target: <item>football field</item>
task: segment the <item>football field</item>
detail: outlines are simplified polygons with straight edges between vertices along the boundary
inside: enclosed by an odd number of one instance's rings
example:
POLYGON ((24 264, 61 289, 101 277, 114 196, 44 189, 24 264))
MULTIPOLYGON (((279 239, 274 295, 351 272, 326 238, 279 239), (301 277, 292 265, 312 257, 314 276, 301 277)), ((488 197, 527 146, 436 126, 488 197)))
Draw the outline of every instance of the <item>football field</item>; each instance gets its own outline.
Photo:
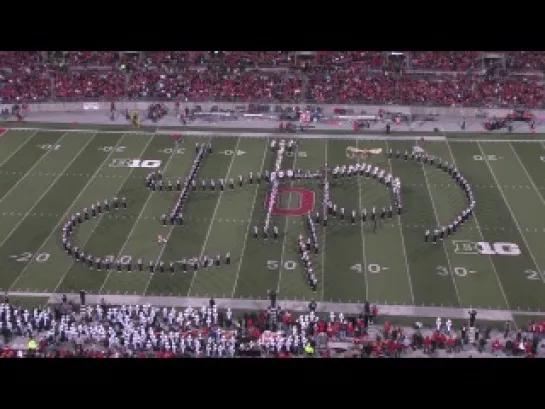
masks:
MULTIPOLYGON (((435 245, 424 242, 424 230, 447 224, 465 208, 465 194, 446 172, 412 161, 377 155, 366 161, 402 179, 404 214, 379 222, 375 232, 371 222, 331 220, 327 227, 316 227, 321 251, 312 258, 319 284, 316 293, 311 290, 300 262, 297 241, 299 235, 309 236, 302 214, 310 205, 319 210, 323 193, 318 180, 292 181, 282 183, 273 221, 280 233, 278 240, 252 238, 253 225, 263 226, 269 184, 248 184, 223 191, 198 190, 190 195, 182 226, 161 225, 161 215, 169 212, 180 192, 153 192, 145 187, 145 177, 155 165, 162 170, 167 181, 184 180, 195 156, 195 143, 212 141, 213 153, 205 159, 196 179, 226 179, 273 170, 276 154, 269 149, 270 139, 232 136, 210 137, 187 136, 177 145, 168 134, 38 130, 6 130, 0 137, 0 291, 15 293, 74 293, 84 289, 90 294, 105 294, 187 297, 211 297, 253 300, 266 299, 268 290, 277 290, 281 299, 357 303, 367 300, 377 304, 485 309, 534 312, 545 311, 545 145, 538 140, 524 142, 475 139, 426 141, 423 146, 426 152, 456 164, 472 186, 477 204, 476 217, 467 222, 456 234, 435 245), (176 264, 176 272, 126 271, 91 269, 69 256, 61 247, 61 229, 65 219, 100 200, 127 197, 128 209, 106 212, 77 226, 71 241, 91 254, 134 265, 138 259, 176 264), (231 264, 182 272, 178 261, 231 253, 231 264), (157 244, 158 234, 168 238, 167 244, 157 244)), ((300 140, 298 149, 284 158, 282 169, 316 170, 327 165, 355 164, 358 159, 347 156, 346 147, 410 151, 415 143, 407 138, 369 138, 363 139, 316 138, 300 140)), ((363 175, 331 184, 332 201, 350 211, 390 205, 390 195, 385 186, 363 175)))

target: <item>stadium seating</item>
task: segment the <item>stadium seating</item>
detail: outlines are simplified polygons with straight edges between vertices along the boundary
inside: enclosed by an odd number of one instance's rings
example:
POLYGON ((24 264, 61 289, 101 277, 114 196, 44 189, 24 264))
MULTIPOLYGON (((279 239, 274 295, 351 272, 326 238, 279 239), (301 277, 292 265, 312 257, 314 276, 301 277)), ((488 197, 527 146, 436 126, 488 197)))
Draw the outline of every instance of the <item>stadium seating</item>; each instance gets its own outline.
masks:
POLYGON ((431 52, 418 51, 405 53, 407 62, 397 66, 388 56, 388 52, 366 51, 337 52, 319 51, 306 58, 296 56, 292 53, 275 51, 257 52, 216 52, 192 51, 127 53, 123 52, 81 52, 0 52, 0 97, 2 102, 35 102, 51 100, 71 100, 162 99, 166 100, 263 102, 370 103, 418 104, 452 106, 515 106, 524 105, 530 108, 542 107, 544 88, 534 74, 545 69, 545 52, 505 52, 506 75, 492 79, 483 74, 480 53, 475 51, 431 52), (520 74, 533 71, 534 77, 520 74))
POLYGON ((228 73, 217 70, 192 71, 186 70, 175 74, 171 74, 152 71, 135 73, 130 76, 126 94, 131 99, 146 98, 163 99, 173 99, 197 101, 235 101, 252 102, 297 101, 301 95, 301 84, 300 80, 274 72, 249 71, 240 73, 228 73))
POLYGON ((511 52, 507 53, 507 67, 514 70, 524 71, 525 70, 538 70, 542 71, 545 70, 545 52, 541 51, 520 51, 516 52, 511 52))
POLYGON ((411 53, 411 64, 413 68, 418 69, 434 70, 455 71, 466 71, 474 64, 480 52, 472 51, 454 51, 450 52, 428 51, 417 51, 411 53))

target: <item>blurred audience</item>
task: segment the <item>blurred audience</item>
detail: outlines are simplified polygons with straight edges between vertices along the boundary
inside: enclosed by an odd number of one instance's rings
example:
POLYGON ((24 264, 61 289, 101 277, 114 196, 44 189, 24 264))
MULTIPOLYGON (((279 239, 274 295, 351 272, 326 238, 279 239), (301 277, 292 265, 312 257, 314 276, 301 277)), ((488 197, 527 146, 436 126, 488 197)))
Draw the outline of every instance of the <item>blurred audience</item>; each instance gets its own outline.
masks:
POLYGON ((0 52, 0 98, 2 102, 35 102, 51 100, 129 100, 144 99, 194 101, 284 102, 414 104, 453 106, 501 106, 510 107, 523 105, 530 108, 542 108, 544 89, 540 77, 545 67, 545 52, 534 51, 530 52, 426 51, 400 52, 360 51, 325 51, 296 53, 280 51, 250 52, 210 52, 204 51, 142 52, 78 51, 74 52, 0 52))

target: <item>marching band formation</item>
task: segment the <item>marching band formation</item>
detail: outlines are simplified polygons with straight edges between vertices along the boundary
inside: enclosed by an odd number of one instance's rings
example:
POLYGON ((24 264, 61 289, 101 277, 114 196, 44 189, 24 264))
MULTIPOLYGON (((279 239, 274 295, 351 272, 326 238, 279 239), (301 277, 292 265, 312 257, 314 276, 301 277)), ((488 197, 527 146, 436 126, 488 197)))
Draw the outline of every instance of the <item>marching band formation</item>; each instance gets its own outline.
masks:
MULTIPOLYGON (((116 211, 120 209, 127 210, 127 202, 124 197, 120 200, 116 197, 110 203, 107 199, 102 202, 98 202, 83 210, 72 215, 64 224, 62 230, 62 245, 64 250, 78 262, 82 263, 91 269, 111 271, 112 270, 132 272, 134 268, 142 272, 145 268, 142 259, 138 259, 134 265, 132 261, 134 259, 129 255, 128 260, 121 256, 117 259, 113 256, 95 256, 81 248, 72 244, 71 239, 73 233, 76 227, 88 220, 91 220, 111 211, 116 211)), ((154 261, 149 261, 147 268, 151 274, 156 271, 163 272, 172 272, 180 271, 187 272, 191 267, 195 272, 200 267, 210 267, 214 265, 218 268, 223 263, 230 264, 231 258, 230 253, 226 253, 224 257, 217 255, 214 259, 207 256, 193 258, 188 260, 184 258, 180 261, 172 261, 167 264, 161 260, 156 266, 154 261)), ((162 239, 160 242, 165 243, 162 239)))
MULTIPOLYGON (((139 258, 135 264, 132 263, 132 256, 128 260, 121 257, 116 260, 112 256, 94 257, 91 253, 71 244, 70 239, 75 227, 87 220, 98 217, 103 213, 112 210, 127 209, 127 200, 123 197, 120 201, 116 196, 110 204, 107 200, 91 205, 90 210, 86 208, 70 217, 64 225, 62 231, 62 241, 63 247, 76 261, 85 263, 90 269, 105 270, 110 270, 114 268, 118 271, 144 270, 144 262, 139 258)), ((197 173, 205 157, 212 152, 212 144, 196 144, 196 155, 188 176, 182 186, 178 180, 176 184, 176 189, 181 192, 169 215, 162 215, 163 226, 167 224, 168 219, 172 225, 183 225, 183 210, 190 194, 189 186, 194 184, 197 173)), ((205 268, 213 266, 219 267, 223 263, 230 264, 231 260, 230 252, 222 256, 218 254, 214 258, 207 256, 197 257, 168 262, 160 261, 156 265, 154 261, 149 261, 147 268, 150 273, 167 271, 173 273, 177 271, 187 272, 191 268, 196 272, 200 267, 205 268)), ((147 175, 146 186, 153 190, 163 190, 163 175, 160 170, 147 175)), ((157 241, 161 244, 166 243, 166 239, 160 234, 157 241)), ((167 189, 173 190, 172 182, 168 181, 167 189)))
MULTIPOLYGON (((391 173, 370 164, 363 163, 361 164, 335 166, 331 171, 334 180, 339 181, 355 176, 364 176, 376 180, 390 189, 392 199, 398 215, 402 215, 401 182, 398 177, 394 177, 391 173)), ((330 198, 330 183, 328 177, 329 170, 326 163, 323 184, 323 199, 322 216, 317 211, 314 218, 316 223, 322 222, 323 226, 327 226, 328 215, 337 218, 341 221, 346 220, 345 208, 333 203, 330 198)), ((371 211, 369 216, 366 208, 360 209, 360 211, 353 209, 350 215, 351 224, 355 224, 358 218, 363 222, 370 220, 374 223, 374 229, 376 229, 376 224, 379 216, 382 221, 387 217, 392 218, 394 213, 394 209, 392 205, 383 207, 378 214, 376 207, 372 207, 371 211)))
MULTIPOLYGON (((273 224, 272 214, 279 195, 281 182, 288 180, 312 179, 319 180, 323 191, 323 201, 321 211, 317 211, 313 217, 310 213, 305 216, 305 221, 308 231, 308 239, 300 234, 298 242, 300 258, 305 268, 310 287, 316 292, 318 283, 310 256, 320 253, 316 226, 328 227, 328 216, 343 221, 349 217, 351 223, 372 221, 376 231, 377 221, 393 217, 394 213, 401 216, 403 207, 401 180, 389 172, 368 163, 335 166, 329 169, 326 163, 323 169, 312 171, 303 171, 299 169, 282 170, 282 164, 286 153, 293 153, 297 148, 297 144, 292 140, 273 140, 270 145, 271 151, 276 153, 274 171, 254 174, 250 172, 246 177, 239 175, 236 184, 232 177, 228 182, 223 179, 200 180, 201 190, 215 191, 217 186, 220 191, 224 191, 227 183, 232 190, 237 185, 241 188, 245 182, 249 184, 260 183, 264 180, 270 184, 265 220, 262 229, 262 238, 278 239, 279 234, 278 227, 273 224), (350 215, 346 216, 344 207, 340 207, 331 200, 330 177, 337 183, 356 177, 364 176, 377 181, 387 187, 391 193, 392 203, 378 210, 373 206, 368 213, 367 208, 351 210, 350 215)), ((144 263, 140 258, 133 264, 125 258, 114 260, 114 256, 96 257, 71 243, 70 239, 75 227, 87 220, 98 217, 104 213, 121 209, 127 209, 127 201, 124 197, 120 199, 116 197, 110 202, 106 200, 99 202, 72 215, 64 224, 62 230, 62 244, 67 253, 90 268, 121 271, 144 270, 144 263)), ((176 191, 180 193, 170 213, 161 217, 163 225, 183 225, 184 209, 191 192, 197 191, 197 174, 205 159, 212 151, 212 145, 208 144, 196 144, 195 151, 196 155, 188 175, 183 182, 166 180, 161 171, 151 172, 146 176, 146 187, 153 191, 176 191)), ((419 164, 433 166, 448 173, 464 191, 467 199, 467 207, 450 224, 425 231, 425 241, 435 243, 455 233, 459 227, 473 215, 475 202, 470 185, 454 165, 427 154, 421 149, 415 148, 412 153, 388 150, 388 158, 401 158, 414 161, 419 164)), ((196 270, 213 266, 219 267, 223 263, 229 264, 231 260, 230 252, 224 256, 218 255, 213 258, 206 256, 172 261, 168 263, 150 261, 147 266, 150 273, 196 270)), ((260 235, 258 226, 253 226, 253 237, 257 239, 260 235)), ((162 245, 168 241, 160 234, 157 241, 162 245)))
POLYGON ((394 157, 398 159, 402 157, 405 161, 410 160, 422 165, 434 166, 438 169, 442 170, 450 175, 455 182, 463 189, 467 202, 467 206, 461 213, 456 216, 452 222, 445 226, 441 226, 431 229, 425 231, 424 240, 436 244, 438 241, 450 236, 456 232, 459 227, 463 224, 473 215, 475 207, 475 202, 472 190, 470 185, 454 164, 448 162, 427 154, 421 149, 414 149, 410 154, 407 150, 402 154, 398 149, 395 153, 390 149, 388 152, 388 158, 394 157))

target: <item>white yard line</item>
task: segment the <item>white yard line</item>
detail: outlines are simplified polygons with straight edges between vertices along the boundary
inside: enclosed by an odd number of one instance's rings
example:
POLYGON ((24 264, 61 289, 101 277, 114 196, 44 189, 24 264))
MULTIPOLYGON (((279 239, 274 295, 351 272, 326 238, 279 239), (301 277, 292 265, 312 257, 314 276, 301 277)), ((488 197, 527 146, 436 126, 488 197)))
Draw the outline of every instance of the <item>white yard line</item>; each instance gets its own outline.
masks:
MULTIPOLYGON (((507 297, 500 278, 490 255, 488 255, 489 261, 491 265, 498 284, 503 297, 506 304, 507 309, 511 310, 507 297)), ((477 229, 482 240, 484 241, 484 236, 481 229, 477 216, 478 211, 476 211, 473 216, 474 222, 475 220, 475 225, 477 229)), ((455 157, 447 139, 446 143, 452 162, 456 167, 456 162, 455 157)))
MULTIPOLYGON (((224 191, 221 191, 217 200, 216 205, 211 218, 210 222, 199 256, 199 261, 201 260, 206 250, 206 248, 212 229, 217 212, 219 208, 224 191)), ((229 177, 231 170, 237 156, 236 153, 242 139, 241 137, 238 137, 237 141, 231 161, 226 172, 225 179, 229 177)), ((190 285, 188 289, 187 296, 189 296, 197 275, 198 270, 193 272, 193 276, 190 285)), ((145 288, 144 294, 146 293, 147 287, 145 288)), ((148 281, 148 287, 151 280, 151 278, 149 283, 148 281)))
MULTIPOLYGON (((440 245, 443 249, 449 269, 450 275, 452 279, 453 284, 455 291, 460 307, 463 307, 461 301, 455 278, 453 273, 453 269, 452 264, 445 245, 443 240, 440 245)), ((437 229, 440 225, 440 223, 437 210, 435 204, 428 179, 426 171, 424 164, 421 164, 421 168, 424 175, 427 190, 429 194, 430 199, 434 213, 437 225, 437 229)))
POLYGON ((533 180, 522 161, 521 160, 518 154, 511 143, 508 144, 511 148, 520 165, 524 172, 531 185, 539 197, 542 203, 545 205, 545 200, 541 194, 538 188, 535 184, 533 180))
MULTIPOLYGON (((0 197, 0 203, 2 203, 11 193, 14 189, 16 189, 23 180, 32 173, 32 172, 50 153, 54 151, 55 150, 51 149, 46 151, 46 153, 41 156, 35 163, 21 178, 18 182, 14 184, 8 192, 7 191, 1 199, 0 197)), ((66 132, 53 144, 57 144, 63 140, 68 134, 68 132, 66 132)), ((95 133, 91 139, 93 139, 96 134, 95 133)), ((32 139, 33 137, 29 138, 32 139)), ((25 145, 26 143, 22 144, 25 145)))
MULTIPOLYGON (((241 252, 234 282, 233 287, 231 294, 231 298, 234 298, 235 292, 237 287, 241 269, 242 264, 245 254, 246 246, 249 239, 250 230, 252 222, 252 218, 249 219, 245 236, 245 240, 241 252)), ((263 168, 264 168, 265 163, 269 146, 268 139, 265 139, 265 146, 263 154, 262 161, 260 169, 260 173, 264 172, 263 168)), ((250 218, 254 212, 259 190, 259 185, 255 186, 255 190, 252 207, 250 214, 250 218)))
MULTIPOLYGON (((361 218, 362 204, 362 196, 361 181, 361 177, 358 172, 357 178, 358 192, 359 208, 358 212, 360 217, 360 232, 362 243, 362 255, 363 271, 365 282, 365 299, 369 301, 369 281, 367 271, 367 262, 365 242, 364 222, 361 218)), ((359 139, 356 139, 356 148, 360 147, 359 146, 359 139)), ((359 155, 357 159, 359 165, 361 157, 360 159, 359 155)))
MULTIPOLYGON (((403 227, 401 219, 401 216, 397 215, 400 236, 401 240, 402 248, 408 281, 411 297, 414 306, 415 303, 415 298, 412 283, 412 281, 408 259, 406 249, 404 238, 403 227)), ((393 168, 392 163, 390 158, 388 158, 388 162, 391 174, 393 172, 393 168)), ((389 150, 389 146, 387 141, 385 141, 387 151, 389 150)))
MULTIPOLYGON (((114 260, 119 260, 131 238, 138 224, 138 220, 140 220, 145 211, 150 200, 153 195, 153 191, 151 189, 145 202, 125 240, 114 260)), ((108 273, 98 292, 101 295, 105 287, 111 276, 113 269, 111 269, 108 273)), ((163 171, 164 175, 168 167, 175 155, 175 151, 174 149, 170 156, 166 162, 163 171)), ((142 154, 147 150, 153 139, 152 136, 144 148, 142 154)), ((126 181, 132 173, 133 169, 132 168, 125 179, 126 181)), ((125 181, 120 185, 120 189, 122 188, 125 182, 125 181)), ((144 182, 144 179, 141 180, 144 182)))
MULTIPOLYGON (((325 301, 325 264, 326 242, 326 237, 327 233, 325 228, 322 225, 322 233, 323 231, 322 237, 321 250, 320 248, 321 254, 322 274, 320 286, 321 286, 321 302, 325 301)), ((328 162, 328 148, 329 140, 325 138, 325 152, 324 154, 325 158, 324 165, 327 164, 328 162)), ((326 171, 325 166, 324 167, 324 172, 326 171)))
MULTIPOLYGON (((520 157, 514 148, 511 142, 509 142, 509 144, 519 163, 521 167, 525 173, 528 180, 529 180, 532 187, 535 191, 543 204, 545 205, 545 201, 537 186, 535 184, 532 178, 521 160, 520 157)), ((545 283, 545 272, 540 270, 538 270, 538 272, 543 282, 544 280, 545 283)), ((543 146, 543 143, 540 144, 543 146)))
POLYGON ((30 137, 19 146, 18 146, 16 150, 9 155, 1 164, 0 162, 0 167, 4 165, 24 147, 31 141, 38 132, 39 131, 35 131, 30 137))
POLYGON ((18 228, 26 219, 30 215, 32 211, 55 185, 57 181, 61 178, 64 172, 71 166, 90 143, 94 139, 95 135, 92 136, 84 145, 73 158, 65 167, 63 171, 52 181, 50 185, 43 193, 35 202, 32 207, 28 210, 16 225, 4 238, 0 243, 0 249, 18 228))
MULTIPOLYGON (((281 282, 283 265, 284 265, 285 248, 287 239, 287 234, 289 229, 289 225, 290 219, 286 216, 284 231, 283 236, 284 234, 283 240, 281 254, 279 269, 278 282, 276 292, 279 295, 281 282)), ((290 169, 295 169, 298 156, 298 150, 296 149, 294 153, 294 158, 293 163, 290 169)), ((291 202, 293 195, 290 193, 288 201, 288 205, 287 208, 290 209, 291 207, 291 202)), ((293 187, 294 182, 293 181, 290 183, 290 187, 293 187)))
MULTIPOLYGON (((57 224, 52 230, 48 236, 40 246, 36 253, 37 254, 41 253, 41 250, 46 246, 48 242, 53 236, 57 231, 60 226, 66 219, 70 212, 74 210, 73 208, 77 202, 92 182, 96 177, 103 167, 114 153, 115 153, 115 149, 111 149, 113 150, 108 154, 104 160, 80 191, 79 193, 73 201, 69 206, 57 224)), ((26 272, 31 263, 31 261, 26 264, 26 265, 17 278, 12 284, 10 288, 13 288, 18 281, 26 272)), ((64 274, 53 292, 57 292, 56 291, 69 270, 69 267, 64 274)), ((121 137, 114 147, 116 147, 122 142, 123 137, 121 137)))
MULTIPOLYGON (((504 193, 488 160, 485 161, 493 178, 504 201, 517 228, 522 239, 524 243, 528 250, 530 256, 533 262, 536 267, 536 271, 541 272, 539 265, 531 249, 516 218, 504 193)), ((481 143, 477 143, 482 155, 486 155, 485 154, 480 144, 481 143)), ((540 275, 543 280, 543 277, 540 273, 540 275)))

